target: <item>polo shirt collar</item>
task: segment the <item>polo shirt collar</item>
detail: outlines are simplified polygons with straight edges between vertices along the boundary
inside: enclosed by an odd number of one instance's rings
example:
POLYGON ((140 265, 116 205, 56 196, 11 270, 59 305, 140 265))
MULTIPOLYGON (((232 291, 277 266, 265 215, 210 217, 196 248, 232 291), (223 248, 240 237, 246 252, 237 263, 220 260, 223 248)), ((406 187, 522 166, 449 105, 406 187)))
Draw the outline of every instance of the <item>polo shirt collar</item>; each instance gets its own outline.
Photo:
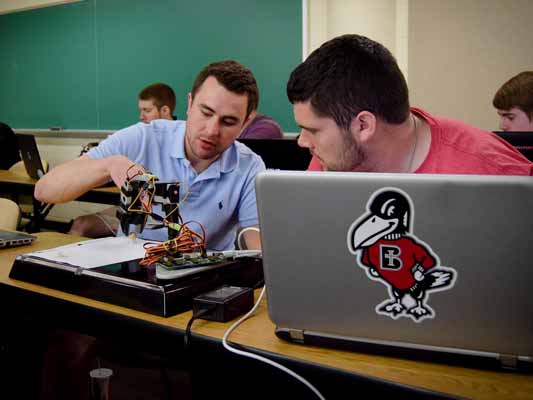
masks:
POLYGON ((213 178, 218 179, 222 173, 223 174, 228 173, 232 171, 236 168, 238 161, 238 154, 235 143, 233 144, 221 154, 219 158, 212 163, 200 176, 203 179, 211 179, 213 178))
POLYGON ((224 151, 217 161, 221 162, 220 163, 220 171, 223 173, 228 173, 235 169, 238 163, 238 155, 237 146, 234 142, 229 148, 224 151))
MULTIPOLYGON (((238 163, 239 155, 237 150, 237 146, 234 142, 230 147, 223 152, 218 159, 213 162, 202 174, 204 179, 214 178, 218 178, 221 173, 228 173, 234 170, 238 163)), ((178 140, 176 141, 176 145, 168 149, 169 155, 174 158, 182 159, 186 159, 185 146, 185 129, 176 129, 179 131, 176 132, 178 140)))

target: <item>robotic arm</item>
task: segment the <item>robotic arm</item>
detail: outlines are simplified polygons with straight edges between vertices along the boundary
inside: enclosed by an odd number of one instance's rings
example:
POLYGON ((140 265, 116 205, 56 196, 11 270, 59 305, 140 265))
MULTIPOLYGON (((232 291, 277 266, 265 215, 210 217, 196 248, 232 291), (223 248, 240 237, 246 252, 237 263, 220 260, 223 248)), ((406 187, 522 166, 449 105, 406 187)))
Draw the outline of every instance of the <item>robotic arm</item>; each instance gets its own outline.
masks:
MULTIPOLYGON (((128 179, 124 183, 121 189, 120 200, 120 204, 116 214, 119 220, 123 232, 126 236, 131 232, 141 233, 147 225, 151 225, 146 229, 156 229, 164 227, 163 221, 174 223, 179 222, 180 216, 178 208, 179 200, 179 182, 158 182, 159 178, 151 173, 145 172, 128 179), (155 204, 161 205, 165 215, 161 216, 154 213, 152 209, 155 204)), ((175 238, 177 230, 168 228, 169 239, 175 238)))
POLYGON ((132 232, 140 233, 145 229, 156 229, 167 227, 168 231, 168 240, 158 244, 152 243, 149 247, 145 246, 146 254, 139 264, 143 265, 150 265, 165 256, 180 257, 187 253, 200 252, 200 258, 207 257, 205 246, 205 229, 198 223, 202 233, 195 232, 183 223, 179 211, 180 182, 160 182, 158 177, 144 170, 140 170, 136 175, 127 178, 121 189, 120 203, 117 213, 123 232, 128 235, 132 232), (164 215, 159 215, 154 212, 152 207, 157 204, 161 206, 164 215))

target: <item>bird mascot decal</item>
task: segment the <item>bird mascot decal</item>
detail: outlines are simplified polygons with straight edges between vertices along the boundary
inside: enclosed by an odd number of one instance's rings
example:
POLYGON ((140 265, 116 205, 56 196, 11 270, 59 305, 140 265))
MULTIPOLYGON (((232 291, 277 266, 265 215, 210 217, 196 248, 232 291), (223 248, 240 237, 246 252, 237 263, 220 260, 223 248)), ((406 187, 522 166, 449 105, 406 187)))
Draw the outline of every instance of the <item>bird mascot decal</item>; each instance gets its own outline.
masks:
POLYGON ((430 292, 449 290, 454 286, 457 276, 455 269, 441 266, 439 258, 433 251, 431 247, 412 233, 412 222, 414 218, 414 209, 411 198, 399 188, 383 188, 372 194, 367 204, 367 212, 352 223, 348 232, 348 250, 357 257, 358 265, 365 270, 367 275, 371 280, 381 282, 388 287, 389 297, 374 308, 377 313, 396 319, 403 317, 411 318, 414 322, 420 322, 426 318, 435 319, 435 312, 428 304, 430 292))

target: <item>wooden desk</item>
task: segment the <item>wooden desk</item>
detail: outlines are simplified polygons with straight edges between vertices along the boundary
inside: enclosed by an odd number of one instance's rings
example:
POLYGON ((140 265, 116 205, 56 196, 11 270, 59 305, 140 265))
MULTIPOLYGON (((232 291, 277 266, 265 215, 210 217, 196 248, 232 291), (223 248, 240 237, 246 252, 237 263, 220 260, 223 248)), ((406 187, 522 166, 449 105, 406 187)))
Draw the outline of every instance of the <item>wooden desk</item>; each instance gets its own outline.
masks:
MULTIPOLYGON (((533 375, 513 372, 501 372, 468 368, 358 353, 291 344, 277 338, 274 333, 274 326, 267 316, 266 304, 262 303, 255 316, 243 323, 231 336, 231 340, 259 353, 282 362, 287 365, 310 369, 311 376, 323 373, 330 376, 341 375, 346 379, 363 382, 367 380, 404 389, 402 399, 411 390, 421 398, 427 395, 442 393, 450 396, 480 399, 533 399, 533 375), (416 390, 429 391, 422 395, 416 390)), ((0 293, 5 302, 9 298, 14 305, 34 295, 39 306, 47 307, 47 300, 54 300, 64 305, 70 314, 62 313, 62 319, 73 318, 84 320, 95 318, 109 331, 109 324, 114 324, 118 330, 118 335, 131 335, 137 329, 143 332, 142 336, 152 342, 168 340, 173 344, 173 349, 179 353, 180 349, 176 337, 182 337, 185 327, 191 316, 191 311, 168 318, 163 318, 23 282, 10 279, 8 275, 13 261, 17 254, 48 248, 77 241, 76 237, 54 233, 40 233, 35 244, 31 246, 0 250, 0 293)), ((193 324, 193 338, 200 343, 210 343, 220 348, 220 341, 230 323, 225 324, 199 320, 193 324)), ((350 397, 344 393, 343 398, 350 397)))
MULTIPOLYGON (((36 200, 33 196, 36 180, 28 176, 22 175, 6 170, 0 170, 0 193, 6 193, 10 194, 31 196, 33 203, 33 214, 29 231, 39 231, 41 222, 46 216, 51 207, 45 208, 44 204, 36 200)), ((118 188, 114 187, 105 187, 101 188, 96 188, 89 191, 75 200, 79 201, 83 201, 95 203, 117 205, 120 199, 120 192, 118 188)))

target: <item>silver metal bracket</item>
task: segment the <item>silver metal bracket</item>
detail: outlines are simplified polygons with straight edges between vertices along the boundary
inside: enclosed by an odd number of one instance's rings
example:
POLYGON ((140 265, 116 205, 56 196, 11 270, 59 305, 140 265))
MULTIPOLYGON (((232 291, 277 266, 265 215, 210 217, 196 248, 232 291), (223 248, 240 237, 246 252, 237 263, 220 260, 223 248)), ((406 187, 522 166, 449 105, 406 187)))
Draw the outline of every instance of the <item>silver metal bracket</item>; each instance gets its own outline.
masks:
POLYGON ((293 342, 301 343, 302 345, 304 342, 304 331, 302 330, 292 329, 288 329, 290 337, 293 342))
POLYGON ((501 354, 500 353, 499 358, 502 368, 509 369, 516 369, 518 365, 518 358, 516 355, 506 354, 501 354))

